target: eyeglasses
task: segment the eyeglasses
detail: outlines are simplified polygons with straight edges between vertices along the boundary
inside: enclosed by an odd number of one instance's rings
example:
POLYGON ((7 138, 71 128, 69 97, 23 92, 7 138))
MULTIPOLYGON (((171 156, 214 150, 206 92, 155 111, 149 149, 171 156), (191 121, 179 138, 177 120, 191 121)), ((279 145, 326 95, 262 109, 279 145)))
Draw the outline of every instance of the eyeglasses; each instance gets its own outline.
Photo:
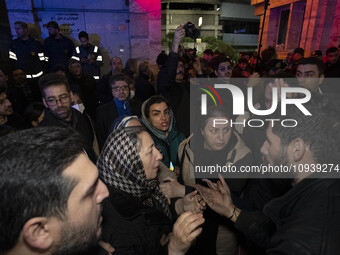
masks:
POLYGON ((129 86, 120 86, 122 87, 115 86, 117 87, 112 87, 112 89, 114 92, 127 91, 129 88, 129 86))
POLYGON ((230 65, 226 67, 224 66, 223 65, 220 69, 219 67, 219 71, 224 72, 227 70, 229 70, 229 71, 233 69, 234 68, 230 65))
POLYGON ((47 104, 51 105, 49 106, 53 106, 57 105, 58 101, 59 102, 62 104, 68 103, 70 100, 70 99, 69 95, 63 95, 58 98, 60 99, 50 98, 46 99, 47 104))

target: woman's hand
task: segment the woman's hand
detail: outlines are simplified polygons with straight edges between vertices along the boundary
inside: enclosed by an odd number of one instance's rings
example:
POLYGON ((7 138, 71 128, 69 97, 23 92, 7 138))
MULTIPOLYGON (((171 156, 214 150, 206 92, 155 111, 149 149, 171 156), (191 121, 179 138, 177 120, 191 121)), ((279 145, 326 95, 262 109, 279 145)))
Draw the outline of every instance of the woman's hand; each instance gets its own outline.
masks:
POLYGON ((162 182, 159 186, 162 192, 167 199, 169 199, 179 197, 184 197, 185 193, 185 186, 179 183, 178 182, 178 181, 170 177, 167 177, 163 179, 163 184, 162 182))
POLYGON ((100 239, 99 244, 103 249, 107 251, 109 255, 112 255, 113 254, 115 250, 110 244, 105 242, 101 240, 100 239))

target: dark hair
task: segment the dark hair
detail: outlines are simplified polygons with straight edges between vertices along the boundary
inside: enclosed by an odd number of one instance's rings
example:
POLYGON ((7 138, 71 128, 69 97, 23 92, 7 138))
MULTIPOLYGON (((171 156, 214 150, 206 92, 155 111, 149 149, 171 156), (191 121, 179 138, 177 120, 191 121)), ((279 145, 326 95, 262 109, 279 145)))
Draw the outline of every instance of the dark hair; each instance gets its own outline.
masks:
POLYGON ((224 62, 229 62, 231 65, 231 60, 228 58, 224 56, 220 56, 213 58, 213 64, 214 70, 218 70, 220 64, 224 62))
POLYGON ((131 141, 136 148, 137 152, 140 152, 142 144, 142 140, 137 136, 139 135, 143 132, 147 132, 145 128, 141 126, 132 126, 130 127, 126 127, 124 128, 131 141))
POLYGON ((83 31, 82 31, 78 34, 78 38, 80 39, 85 37, 88 41, 89 37, 89 36, 87 32, 83 31))
MULTIPOLYGON (((303 106, 313 115, 311 116, 305 116, 298 108, 293 105, 287 105, 287 114, 284 119, 294 119, 299 123, 295 128, 284 127, 279 124, 273 126, 272 133, 280 137, 281 143, 284 146, 288 146, 294 139, 299 138, 303 140, 309 146, 314 158, 315 162, 320 164, 327 163, 339 163, 340 155, 339 145, 340 143, 340 138, 339 134, 340 130, 340 122, 339 118, 340 114, 340 104, 335 95, 319 95, 313 94, 311 100, 303 106)), ((280 119, 280 116, 274 116, 274 118, 280 119)))
POLYGON ((27 107, 24 113, 24 116, 26 124, 31 127, 32 125, 32 121, 37 121, 41 114, 44 112, 45 108, 44 104, 40 102, 31 102, 27 107))
POLYGON ((200 129, 203 131, 208 122, 209 118, 218 117, 224 117, 231 121, 232 117, 232 114, 226 109, 222 107, 219 107, 213 106, 207 109, 207 115, 202 115, 200 119, 200 129))
POLYGON ((19 25, 24 29, 28 29, 28 27, 27 23, 26 23, 22 21, 17 21, 13 24, 18 25, 19 25))
POLYGON ((304 65, 316 65, 318 69, 320 75, 324 74, 325 65, 323 61, 319 58, 313 57, 309 57, 307 58, 303 58, 298 61, 297 66, 304 65))
POLYGON ((44 89, 45 89, 49 87, 59 85, 61 84, 66 86, 68 92, 69 91, 70 91, 69 85, 67 79, 62 76, 62 75, 55 73, 49 73, 40 78, 39 83, 39 85, 40 91, 43 97, 45 97, 44 89))
POLYGON ((112 89, 112 87, 117 81, 125 81, 129 86, 130 82, 130 78, 126 75, 121 73, 117 74, 116 74, 112 76, 111 77, 109 81, 109 83, 112 89))
POLYGON ((329 47, 326 51, 326 56, 329 52, 330 53, 338 52, 338 48, 336 47, 329 47))
POLYGON ((6 87, 0 87, 0 95, 4 93, 6 93, 7 89, 6 87))
POLYGON ((157 57, 156 63, 159 65, 164 65, 166 62, 168 55, 163 52, 161 52, 157 57))
POLYGON ((71 129, 52 127, 45 127, 19 131, 10 134, 1 138, 0 149, 0 192, 1 196, 0 203, 0 251, 8 251, 14 247, 25 223, 32 218, 37 217, 55 217, 64 220, 67 212, 67 203, 70 194, 79 180, 62 176, 63 171, 74 162, 74 161, 83 151, 83 144, 78 134, 71 129))
POLYGON ((150 107, 154 104, 158 104, 164 102, 166 103, 169 108, 169 101, 168 103, 167 99, 160 95, 155 95, 151 97, 150 97, 145 105, 144 112, 144 114, 148 120, 150 116, 150 107))
POLYGON ((238 63, 247 63, 248 65, 248 60, 242 57, 240 59, 239 57, 238 63))
POLYGON ((208 49, 204 50, 203 54, 205 54, 213 56, 214 53, 213 53, 212 49, 208 49))
POLYGON ((270 46, 269 47, 265 49, 261 52, 262 62, 266 63, 267 62, 272 59, 275 59, 277 57, 277 53, 275 48, 270 46))

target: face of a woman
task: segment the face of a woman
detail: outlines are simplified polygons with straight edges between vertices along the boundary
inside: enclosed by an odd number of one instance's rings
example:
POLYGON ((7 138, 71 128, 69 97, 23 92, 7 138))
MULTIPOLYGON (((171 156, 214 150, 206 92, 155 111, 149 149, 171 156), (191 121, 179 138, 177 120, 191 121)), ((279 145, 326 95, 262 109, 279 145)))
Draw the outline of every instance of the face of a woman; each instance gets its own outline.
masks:
POLYGON ((232 132, 232 128, 230 128, 229 120, 227 118, 223 117, 211 117, 213 118, 209 118, 204 130, 202 130, 202 134, 204 138, 204 147, 209 150, 216 150, 216 151, 224 149, 225 147, 228 143, 232 132), (224 123, 225 124, 220 124, 220 123, 224 123))
POLYGON ((150 106, 149 113, 149 120, 153 127, 155 127, 157 129, 165 132, 166 131, 169 129, 170 121, 170 112, 169 108, 165 102, 160 102, 162 103, 157 103, 150 106))
POLYGON ((142 161, 145 172, 146 178, 147 180, 156 178, 159 167, 159 161, 162 160, 162 154, 156 148, 152 139, 150 135, 146 132, 142 132, 142 133, 137 136, 142 140, 142 142, 141 149, 139 153, 139 155, 142 161))

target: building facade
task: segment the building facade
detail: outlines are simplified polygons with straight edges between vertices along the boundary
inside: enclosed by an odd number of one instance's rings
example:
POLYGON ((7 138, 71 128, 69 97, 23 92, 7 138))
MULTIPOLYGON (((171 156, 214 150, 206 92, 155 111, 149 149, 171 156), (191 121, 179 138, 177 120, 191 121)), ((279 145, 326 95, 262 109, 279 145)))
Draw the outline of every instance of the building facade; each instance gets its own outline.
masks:
MULTIPOLYGON (((298 47, 305 49, 305 57, 310 56, 313 50, 321 50, 324 56, 327 48, 331 46, 338 46, 340 43, 340 0, 269 0, 269 6, 266 15, 263 30, 262 49, 271 46, 277 47, 278 57, 282 59, 286 57, 287 53, 292 51, 298 47)), ((264 16, 265 0, 252 0, 251 3, 255 8, 255 14, 261 17, 261 27, 264 16)))

